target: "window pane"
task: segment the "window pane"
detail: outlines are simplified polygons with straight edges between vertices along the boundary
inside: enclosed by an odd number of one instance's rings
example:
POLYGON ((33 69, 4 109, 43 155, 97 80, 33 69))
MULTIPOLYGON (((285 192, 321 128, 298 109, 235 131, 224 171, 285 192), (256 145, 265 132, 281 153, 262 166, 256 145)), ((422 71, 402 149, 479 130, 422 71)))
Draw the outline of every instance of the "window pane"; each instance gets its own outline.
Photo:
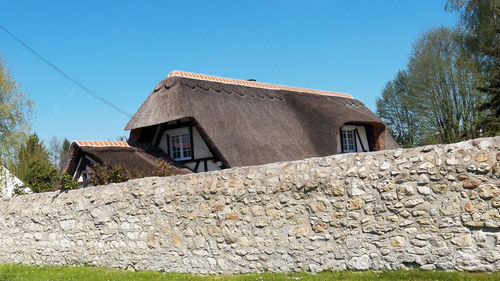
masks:
POLYGON ((354 152, 355 150, 355 146, 354 131, 352 130, 342 130, 341 133, 342 142, 342 146, 343 152, 354 152))
POLYGON ((175 160, 187 160, 191 158, 193 153, 192 154, 192 150, 191 137, 189 133, 185 133, 183 134, 175 135, 171 135, 170 138, 170 145, 171 157, 175 160))
POLYGON ((190 158, 192 154, 191 153, 191 143, 190 136, 189 134, 186 134, 182 135, 183 155, 183 158, 190 158))
POLYGON ((353 132, 351 131, 347 131, 348 147, 348 149, 352 151, 353 149, 354 151, 354 149, 353 132))
POLYGON ((181 149, 180 136, 172 136, 171 139, 171 143, 172 157, 173 159, 177 159, 181 158, 181 149))

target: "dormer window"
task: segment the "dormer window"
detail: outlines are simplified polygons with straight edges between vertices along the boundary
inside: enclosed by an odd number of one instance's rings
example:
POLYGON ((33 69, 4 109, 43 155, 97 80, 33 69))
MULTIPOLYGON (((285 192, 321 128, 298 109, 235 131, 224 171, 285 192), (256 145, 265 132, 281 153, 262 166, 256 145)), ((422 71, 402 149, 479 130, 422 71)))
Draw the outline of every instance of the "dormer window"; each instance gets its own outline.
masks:
POLYGON ((186 160, 192 160, 192 148, 191 137, 190 132, 188 128, 180 128, 178 129, 172 130, 168 132, 170 141, 169 148, 171 157, 175 160, 179 161, 186 160))
MULTIPOLYGON (((154 146, 160 149, 164 153, 168 154, 169 158, 180 162, 180 167, 189 169, 195 172, 204 172, 217 170, 221 170, 223 166, 222 162, 215 156, 205 140, 206 138, 200 134, 193 119, 189 118, 182 119, 157 125, 156 131, 153 140, 154 146)), ((157 151, 160 155, 162 153, 157 151)))
POLYGON ((339 139, 336 140, 340 141, 337 147, 337 151, 342 153, 357 152, 366 152, 371 150, 370 146, 369 137, 373 135, 373 128, 367 125, 363 124, 350 124, 345 124, 341 127, 339 139))

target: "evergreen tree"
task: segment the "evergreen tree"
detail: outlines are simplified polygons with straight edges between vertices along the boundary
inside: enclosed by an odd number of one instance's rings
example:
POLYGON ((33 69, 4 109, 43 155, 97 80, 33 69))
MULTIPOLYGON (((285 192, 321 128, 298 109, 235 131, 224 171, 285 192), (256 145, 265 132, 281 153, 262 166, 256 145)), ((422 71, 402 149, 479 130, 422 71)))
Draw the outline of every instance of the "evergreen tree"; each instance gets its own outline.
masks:
POLYGON ((12 170, 16 176, 20 179, 34 192, 42 192, 55 190, 55 185, 57 177, 57 170, 53 167, 49 161, 49 156, 43 144, 39 139, 37 135, 35 134, 29 136, 27 140, 19 149, 17 153, 17 160, 13 165, 12 170))

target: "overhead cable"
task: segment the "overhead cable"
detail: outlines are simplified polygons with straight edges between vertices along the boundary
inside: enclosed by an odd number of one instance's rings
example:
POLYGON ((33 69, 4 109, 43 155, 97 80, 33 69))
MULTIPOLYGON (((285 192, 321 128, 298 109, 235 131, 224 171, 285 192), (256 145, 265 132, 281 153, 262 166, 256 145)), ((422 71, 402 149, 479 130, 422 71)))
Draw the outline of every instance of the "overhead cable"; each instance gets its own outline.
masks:
POLYGON ((0 28, 6 32, 10 36, 25 48, 32 53, 42 61, 64 77, 77 86, 86 92, 113 109, 123 115, 140 123, 143 123, 134 116, 127 112, 122 109, 111 102, 100 96, 95 92, 86 86, 79 82, 71 76, 52 63, 46 59, 36 51, 25 43, 12 33, 0 24, 0 28))

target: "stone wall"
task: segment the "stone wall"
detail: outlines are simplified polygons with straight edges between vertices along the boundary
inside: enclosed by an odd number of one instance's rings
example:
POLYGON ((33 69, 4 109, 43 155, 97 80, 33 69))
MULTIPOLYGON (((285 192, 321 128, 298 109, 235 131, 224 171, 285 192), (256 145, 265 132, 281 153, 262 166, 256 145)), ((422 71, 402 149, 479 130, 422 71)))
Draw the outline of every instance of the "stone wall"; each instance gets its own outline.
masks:
POLYGON ((51 264, 79 264, 140 270, 155 270, 202 273, 230 273, 272 271, 319 271, 325 269, 377 270, 416 267, 426 269, 496 271, 500 269, 500 180, 500 136, 448 145, 429 146, 412 149, 341 155, 166 178, 150 178, 59 193, 36 194, 0 200, 0 263, 51 264))

